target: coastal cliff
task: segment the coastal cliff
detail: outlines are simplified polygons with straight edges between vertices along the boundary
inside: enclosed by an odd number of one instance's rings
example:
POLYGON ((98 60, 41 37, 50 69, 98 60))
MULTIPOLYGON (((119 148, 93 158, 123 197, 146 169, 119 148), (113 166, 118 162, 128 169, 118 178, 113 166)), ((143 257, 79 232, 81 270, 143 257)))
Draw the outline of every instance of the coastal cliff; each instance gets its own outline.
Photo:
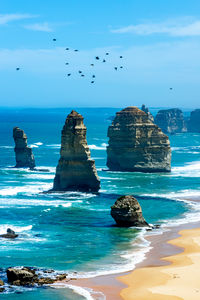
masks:
POLYGON ((189 121, 188 122, 188 131, 190 132, 194 132, 199 133, 200 131, 200 109, 197 109, 193 111, 192 110, 189 121))
POLYGON ((161 128, 164 133, 168 133, 171 134, 187 132, 187 127, 184 119, 183 114, 181 110, 177 108, 173 108, 175 109, 159 110, 155 118, 155 123, 161 128))
POLYGON ((143 104, 141 108, 141 110, 145 112, 148 116, 149 120, 152 122, 154 122, 154 117, 153 116, 149 111, 148 107, 147 107, 143 104))
POLYGON ((86 137, 86 127, 83 123, 83 117, 75 111, 72 111, 67 117, 65 124, 62 131, 60 158, 58 165, 56 169, 56 174, 54 180, 53 191, 65 191, 69 190, 89 192, 97 192, 100 188, 100 181, 96 169, 94 160, 92 160, 89 148, 87 144, 86 137))
POLYGON ((27 142, 27 137, 23 130, 18 127, 14 127, 13 130, 13 136, 15 143, 15 148, 14 148, 16 159, 16 168, 23 168, 27 167, 31 169, 34 169, 35 167, 35 161, 34 156, 30 147, 28 147, 27 142))
POLYGON ((170 143, 168 137, 163 133, 159 127, 150 121, 146 113, 136 107, 128 107, 115 114, 117 115, 108 129, 108 134, 109 140, 107 150, 107 165, 110 170, 118 171, 163 172, 167 172, 171 171, 171 152, 170 143))

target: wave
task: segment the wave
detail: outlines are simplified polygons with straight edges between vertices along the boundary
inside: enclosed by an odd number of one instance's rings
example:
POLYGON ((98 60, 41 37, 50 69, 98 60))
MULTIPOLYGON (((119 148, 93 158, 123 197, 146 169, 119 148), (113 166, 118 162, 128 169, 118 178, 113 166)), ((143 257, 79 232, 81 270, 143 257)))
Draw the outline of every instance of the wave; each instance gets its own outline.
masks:
POLYGON ((101 146, 96 146, 95 144, 89 145, 89 148, 92 150, 106 150, 107 144, 106 143, 102 143, 101 146))
POLYGON ((196 161, 196 162, 187 163, 185 166, 175 167, 172 168, 172 173, 167 176, 173 176, 190 177, 200 177, 200 161, 196 161))
MULTIPOLYGON (((97 294, 92 290, 93 289, 83 288, 79 286, 75 286, 70 284, 60 283, 56 283, 52 285, 52 287, 59 288, 67 288, 71 289, 77 294, 84 297, 85 299, 90 300, 94 300, 97 298, 93 298, 91 294, 93 293, 97 294)), ((106 299, 104 295, 101 293, 97 293, 100 294, 101 294, 102 297, 97 299, 102 300, 106 299)))
POLYGON ((48 144, 44 146, 51 148, 58 149, 61 147, 61 144, 48 144))
POLYGON ((13 146, 9 146, 5 145, 6 146, 0 146, 0 148, 7 149, 14 149, 14 147, 13 146))

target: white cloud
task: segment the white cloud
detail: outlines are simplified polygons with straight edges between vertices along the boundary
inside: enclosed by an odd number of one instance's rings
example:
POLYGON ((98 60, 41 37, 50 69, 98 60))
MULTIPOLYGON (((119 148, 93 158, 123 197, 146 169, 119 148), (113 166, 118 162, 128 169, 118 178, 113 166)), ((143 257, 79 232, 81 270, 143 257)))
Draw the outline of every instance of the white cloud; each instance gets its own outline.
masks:
POLYGON ((46 22, 42 23, 38 23, 26 25, 23 27, 29 30, 38 31, 47 32, 51 32, 54 30, 49 26, 50 25, 46 22))
POLYGON ((178 36, 182 37, 187 36, 200 36, 200 20, 196 20, 189 18, 181 18, 183 19, 171 20, 159 23, 144 23, 135 25, 131 25, 129 26, 111 30, 112 33, 130 33, 138 35, 146 35, 161 34, 165 34, 171 36, 178 36))
POLYGON ((0 14, 0 25, 3 25, 8 23, 11 22, 25 19, 29 19, 35 17, 35 16, 28 14, 20 14, 14 13, 16 14, 0 14))

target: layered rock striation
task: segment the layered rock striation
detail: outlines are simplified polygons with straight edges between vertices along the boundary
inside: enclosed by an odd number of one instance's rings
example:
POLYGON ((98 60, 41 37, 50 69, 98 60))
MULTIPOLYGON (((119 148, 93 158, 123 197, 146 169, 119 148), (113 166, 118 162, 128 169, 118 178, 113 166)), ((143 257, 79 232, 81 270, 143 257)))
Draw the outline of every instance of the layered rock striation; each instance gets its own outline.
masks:
POLYGON ((180 109, 176 108, 172 109, 162 110, 158 111, 158 112, 155 118, 155 123, 162 129, 164 133, 171 134, 173 134, 187 132, 187 128, 182 111, 180 109))
POLYGON ((109 140, 107 150, 107 165, 110 170, 117 171, 128 171, 135 172, 133 171, 148 172, 169 172, 171 169, 171 151, 169 139, 161 130, 159 127, 150 121, 147 114, 136 107, 128 107, 115 114, 117 115, 108 129, 108 134, 109 140))
POLYGON ((89 148, 87 144, 86 137, 86 127, 83 122, 83 117, 75 111, 72 111, 67 117, 65 124, 62 131, 60 158, 58 165, 56 169, 56 174, 54 180, 53 191, 65 191, 69 190, 89 192, 97 192, 100 188, 100 181, 96 169, 94 160, 92 160, 89 148))
POLYGON ((14 148, 16 159, 16 168, 26 168, 34 169, 35 167, 35 161, 34 156, 30 147, 28 147, 27 142, 27 137, 23 130, 18 127, 14 127, 16 128, 13 128, 13 136, 15 143, 15 150, 14 148))
POLYGON ((188 122, 188 131, 190 132, 194 132, 199 133, 200 131, 200 109, 197 109, 193 111, 192 110, 189 121, 188 122))
POLYGON ((145 220, 143 216, 141 207, 139 203, 133 196, 129 195, 125 196, 122 196, 118 198, 114 205, 111 208, 111 215, 114 219, 116 222, 118 226, 125 227, 135 226, 140 227, 149 226, 147 222, 145 220))

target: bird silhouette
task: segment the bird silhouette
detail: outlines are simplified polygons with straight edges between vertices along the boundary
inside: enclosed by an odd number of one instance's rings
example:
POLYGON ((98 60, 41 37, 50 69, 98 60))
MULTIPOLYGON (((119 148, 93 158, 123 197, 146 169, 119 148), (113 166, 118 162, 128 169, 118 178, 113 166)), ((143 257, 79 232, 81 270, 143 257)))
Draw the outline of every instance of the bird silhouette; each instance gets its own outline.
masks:
POLYGON ((94 64, 91 64, 91 66, 94 66, 94 64))
POLYGON ((120 58, 123 58, 123 56, 120 56, 120 58))
POLYGON ((67 62, 64 64, 69 65, 69 63, 67 62))
POLYGON ((21 69, 18 67, 17 66, 16 71, 19 71, 21 69))
POLYGON ((91 81, 92 85, 94 82, 95 81, 91 81))
POLYGON ((171 86, 170 90, 174 89, 172 88, 171 86))
POLYGON ((67 75, 68 77, 71 76, 71 73, 68 73, 67 75))
POLYGON ((123 67, 124 66, 120 66, 121 70, 123 67))
POLYGON ((107 62, 105 61, 107 60, 103 59, 103 63, 107 62))
POLYGON ((116 67, 113 68, 117 71, 118 68, 116 67))
POLYGON ((69 50, 69 48, 66 48, 66 50, 69 50))
POLYGON ((56 41, 56 38, 53 38, 53 41, 56 41))
POLYGON ((85 77, 84 73, 83 75, 82 73, 81 77, 85 77))
POLYGON ((97 59, 95 60, 99 60, 100 59, 99 56, 94 57, 97 59))
POLYGON ((108 51, 106 54, 107 55, 109 55, 108 51))
POLYGON ((73 51, 77 52, 80 50, 76 49, 73 51))
POLYGON ((92 78, 95 78, 97 76, 93 75, 92 78))
POLYGON ((79 70, 78 73, 82 73, 83 72, 79 70))

